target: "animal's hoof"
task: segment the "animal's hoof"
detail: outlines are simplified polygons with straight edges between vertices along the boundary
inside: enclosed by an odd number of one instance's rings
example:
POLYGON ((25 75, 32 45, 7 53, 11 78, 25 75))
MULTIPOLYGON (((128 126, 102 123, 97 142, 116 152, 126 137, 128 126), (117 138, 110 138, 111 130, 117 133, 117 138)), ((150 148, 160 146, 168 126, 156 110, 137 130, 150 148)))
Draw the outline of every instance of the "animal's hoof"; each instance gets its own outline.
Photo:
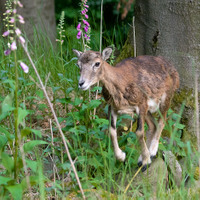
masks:
POLYGON ((146 164, 142 167, 141 171, 144 172, 145 172, 147 168, 149 168, 151 164, 149 163, 150 164, 146 164))
POLYGON ((138 167, 141 167, 142 165, 142 161, 139 161, 138 163, 138 167))
POLYGON ((117 160, 122 161, 120 162, 124 162, 126 158, 126 153, 125 153, 121 151, 120 154, 119 154, 116 156, 117 160))
POLYGON ((155 155, 150 157, 151 161, 155 160, 157 156, 158 155, 155 155))

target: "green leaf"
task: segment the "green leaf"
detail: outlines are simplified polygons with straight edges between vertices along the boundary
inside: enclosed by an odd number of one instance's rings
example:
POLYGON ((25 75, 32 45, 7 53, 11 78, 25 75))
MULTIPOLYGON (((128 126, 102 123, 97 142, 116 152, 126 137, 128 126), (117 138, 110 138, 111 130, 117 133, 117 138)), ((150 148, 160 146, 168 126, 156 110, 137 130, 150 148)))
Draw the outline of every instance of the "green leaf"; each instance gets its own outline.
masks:
POLYGON ((34 172, 37 172, 37 162, 35 161, 30 160, 26 159, 27 166, 34 172))
POLYGON ((1 133, 5 134, 8 140, 11 141, 14 139, 14 135, 10 134, 6 129, 0 126, 0 133, 1 133))
POLYGON ((21 136, 24 137, 25 137, 31 133, 33 133, 40 138, 42 138, 42 136, 41 131, 33 129, 31 129, 27 127, 21 130, 21 136))
MULTIPOLYGON (((30 184, 31 186, 39 184, 38 183, 39 177, 37 176, 29 176, 30 184)), ((26 177, 21 181, 21 185, 24 191, 27 187, 28 189, 26 177)))
POLYGON ((8 83, 14 92, 15 88, 15 81, 8 79, 2 82, 4 83, 8 83))
POLYGON ((2 103, 1 108, 2 112, 0 116, 0 121, 2 120, 9 115, 9 112, 14 110, 16 108, 12 106, 13 104, 14 92, 12 92, 8 95, 7 95, 2 103))
POLYGON ((14 160, 7 154, 3 152, 1 155, 2 161, 3 166, 11 173, 13 171, 14 167, 14 160))
POLYGON ((181 124, 178 123, 177 125, 175 122, 175 127, 179 129, 184 129, 185 127, 185 125, 181 124))
POLYGON ((21 200, 22 198, 23 191, 22 188, 21 184, 16 184, 18 185, 9 186, 5 187, 8 189, 12 196, 14 200, 21 200))
POLYGON ((43 99, 44 98, 44 94, 42 90, 37 90, 36 93, 39 98, 43 99))
POLYGON ((22 124, 23 127, 24 125, 23 119, 30 113, 28 111, 19 107, 18 110, 18 125, 21 124, 22 124))
POLYGON ((6 144, 8 140, 6 136, 2 135, 0 135, 0 149, 2 149, 6 144))
POLYGON ((92 88, 91 92, 94 92, 98 90, 101 94, 102 88, 103 87, 97 86, 96 86, 92 88))
POLYGON ((0 176, 0 185, 7 185, 8 182, 12 180, 11 178, 7 177, 0 176))
POLYGON ((96 157, 91 157, 93 158, 88 159, 88 165, 94 166, 96 168, 103 167, 103 164, 99 162, 99 159, 94 158, 96 157))
POLYGON ((31 141, 25 144, 24 145, 24 150, 26 154, 28 151, 32 151, 35 146, 43 144, 49 144, 47 142, 40 140, 33 140, 35 141, 31 141))
POLYGON ((75 98, 74 103, 72 103, 76 106, 77 106, 82 103, 83 100, 79 98, 75 98))
POLYGON ((31 131, 32 132, 37 136, 40 138, 42 138, 42 134, 40 130, 30 129, 31 131))
POLYGON ((101 101, 99 100, 91 100, 89 104, 89 108, 92 109, 96 108, 97 107, 101 104, 101 101))

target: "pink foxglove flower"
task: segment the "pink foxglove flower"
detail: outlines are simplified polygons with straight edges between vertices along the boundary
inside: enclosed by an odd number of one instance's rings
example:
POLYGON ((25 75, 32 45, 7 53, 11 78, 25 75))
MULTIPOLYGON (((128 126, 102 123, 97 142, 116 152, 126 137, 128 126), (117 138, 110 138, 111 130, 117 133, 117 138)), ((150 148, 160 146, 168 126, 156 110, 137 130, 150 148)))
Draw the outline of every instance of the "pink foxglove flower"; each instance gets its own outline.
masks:
POLYGON ((18 15, 18 18, 22 20, 24 20, 24 18, 20 15, 18 15))
POLYGON ((86 14, 85 13, 85 18, 88 19, 88 15, 86 14))
POLYGON ((85 4, 84 7, 89 8, 89 6, 85 4))
POLYGON ((19 22, 22 24, 24 24, 25 23, 24 18, 20 15, 18 15, 19 22))
POLYGON ((81 23, 79 23, 77 27, 78 32, 81 28, 81 23))
POLYGON ((79 31, 77 35, 77 39, 80 39, 81 37, 81 33, 83 32, 79 31))
POLYGON ((15 32, 17 35, 18 37, 21 33, 21 32, 19 28, 16 28, 15 32))
POLYGON ((10 8, 9 10, 6 10, 6 14, 7 14, 11 12, 10 8))
POLYGON ((10 22, 10 23, 14 23, 15 22, 15 18, 13 17, 11 17, 10 22))
POLYGON ((25 73, 28 73, 29 72, 29 68, 25 63, 21 62, 20 61, 20 65, 25 73))
POLYGON ((16 14, 17 12, 17 10, 15 9, 13 9, 13 13, 16 14))
POLYGON ((4 51, 4 55, 7 56, 12 52, 10 51, 12 50, 8 49, 4 51))
POLYGON ((87 34, 88 31, 88 27, 86 26, 85 25, 84 29, 87 34))
POLYGON ((83 19, 83 23, 87 26, 91 26, 90 25, 87 21, 83 19))
POLYGON ((19 36, 19 41, 20 39, 21 44, 25 44, 25 39, 21 36, 19 36))
POLYGON ((23 24, 26 22, 23 20, 19 20, 20 23, 23 24))
POLYGON ((20 3, 22 2, 18 1, 17 2, 20 8, 21 7, 22 9, 23 6, 24 5, 20 3))
POLYGON ((11 50, 13 51, 17 49, 16 42, 14 40, 13 43, 11 45, 11 50))
POLYGON ((9 29, 7 32, 6 30, 3 34, 3 37, 5 37, 9 35, 10 33, 9 29))

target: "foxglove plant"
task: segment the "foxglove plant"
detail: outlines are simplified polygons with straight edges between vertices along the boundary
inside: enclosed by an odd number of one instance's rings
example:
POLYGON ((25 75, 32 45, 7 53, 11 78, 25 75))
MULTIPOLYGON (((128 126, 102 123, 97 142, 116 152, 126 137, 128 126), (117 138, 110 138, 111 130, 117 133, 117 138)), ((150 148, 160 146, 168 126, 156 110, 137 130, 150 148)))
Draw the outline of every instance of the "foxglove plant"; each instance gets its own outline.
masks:
POLYGON ((77 30, 78 32, 76 37, 78 38, 76 39, 81 39, 81 37, 83 42, 84 48, 84 50, 87 50, 91 48, 89 46, 90 42, 90 32, 91 30, 89 22, 87 21, 89 17, 87 13, 88 11, 89 6, 87 4, 87 0, 81 0, 81 17, 79 22, 77 26, 77 30))
MULTIPOLYGON (((20 42, 24 44, 25 43, 25 39, 21 36, 21 32, 17 27, 17 22, 22 23, 26 23, 21 15, 17 14, 17 7, 23 7, 23 6, 20 1, 16 0, 14 0, 12 5, 11 0, 7 0, 6 5, 6 12, 4 13, 5 17, 4 21, 6 22, 6 26, 5 26, 7 30, 3 33, 3 37, 7 37, 8 41, 7 43, 8 49, 4 51, 4 55, 7 56, 13 51, 14 55, 15 71, 15 83, 14 100, 15 104, 14 117, 15 139, 14 152, 14 177, 17 182, 18 176, 18 149, 20 149, 22 158, 23 166, 25 173, 28 174, 28 172, 25 159, 24 151, 21 144, 21 133, 19 129, 19 112, 18 91, 18 63, 19 61, 21 68, 25 71, 23 72, 28 73, 29 69, 27 65, 26 64, 22 62, 17 60, 17 56, 16 52, 17 48, 17 40, 18 38, 20 42), (11 7, 13 6, 14 8, 11 7)), ((29 191, 31 194, 31 190, 29 176, 26 176, 26 179, 29 191)))
MULTIPOLYGON (((17 44, 16 40, 17 38, 19 42, 23 44, 25 44, 25 40, 21 33, 20 29, 16 27, 17 22, 24 24, 25 23, 24 19, 21 15, 17 13, 17 7, 21 7, 22 8, 23 6, 20 1, 16 0, 12 2, 14 3, 14 9, 12 9, 12 5, 10 1, 7 1, 6 4, 6 12, 4 13, 5 17, 4 21, 6 22, 6 29, 7 29, 3 34, 2 36, 8 38, 8 44, 7 42, 8 50, 7 48, 4 52, 4 55, 7 56, 13 51, 17 50, 17 44)), ((20 65, 22 68, 23 69, 27 69, 23 72, 28 73, 29 69, 25 62, 23 66, 26 65, 26 67, 24 68, 20 63, 20 65)))
MULTIPOLYGON (((56 122, 58 129, 63 141, 67 155, 71 164, 73 170, 80 190, 82 194, 83 199, 86 199, 76 169, 70 154, 68 146, 66 141, 67 141, 63 133, 54 109, 52 104, 50 100, 44 85, 37 70, 29 53, 26 45, 26 41, 25 40, 21 34, 21 32, 18 27, 17 29, 16 22, 23 24, 25 23, 24 19, 21 15, 17 14, 17 7, 23 7, 23 6, 19 0, 15 0, 13 1, 14 5, 14 9, 11 9, 6 11, 9 15, 7 18, 8 23, 11 24, 9 28, 7 25, 7 29, 3 34, 4 37, 9 37, 7 36, 11 37, 9 38, 12 43, 13 44, 8 43, 8 49, 3 54, 7 55, 12 51, 14 51, 15 65, 15 116, 14 114, 15 120, 15 145, 14 166, 14 178, 17 180, 18 177, 17 162, 18 151, 19 143, 21 139, 20 131, 18 131, 18 106, 19 108, 18 101, 18 75, 17 58, 16 54, 17 46, 16 40, 18 39, 19 43, 21 43, 22 46, 35 72, 38 78, 43 91, 47 100, 52 113, 56 122), (10 35, 11 33, 13 36, 12 38, 10 35), (9 14, 12 13, 12 15, 9 14)), ((21 61, 19 61, 21 66, 25 73, 28 73, 29 68, 26 64, 21 61)), ((22 157, 23 165, 26 166, 25 157, 24 153, 22 153, 22 157)), ((30 189, 30 194, 31 192, 30 182, 28 179, 27 182, 28 186, 30 189)), ((62 46, 63 41, 61 36, 60 41, 60 42, 62 46)), ((24 167, 25 173, 25 174, 29 174, 27 172, 27 168, 25 169, 24 167)), ((63 15, 63 22, 64 24, 64 13, 63 15)), ((23 147, 19 149, 23 151, 23 147)), ((63 24, 62 25, 61 29, 63 28, 63 24)), ((9 1, 10 3, 10 0, 6 0, 9 1)), ((28 178, 28 176, 25 177, 28 178)))

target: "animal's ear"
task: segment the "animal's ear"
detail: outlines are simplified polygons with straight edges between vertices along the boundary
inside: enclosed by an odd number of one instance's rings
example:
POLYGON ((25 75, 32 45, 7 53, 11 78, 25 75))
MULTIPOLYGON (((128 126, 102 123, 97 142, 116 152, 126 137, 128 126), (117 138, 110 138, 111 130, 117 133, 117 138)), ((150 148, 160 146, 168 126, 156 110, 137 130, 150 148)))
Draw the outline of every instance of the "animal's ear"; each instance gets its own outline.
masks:
POLYGON ((72 49, 72 50, 76 55, 78 58, 82 55, 82 52, 75 49, 72 49))
POLYGON ((104 61, 105 60, 109 59, 109 57, 110 57, 113 50, 112 47, 108 47, 104 49, 102 53, 102 57, 104 61))

